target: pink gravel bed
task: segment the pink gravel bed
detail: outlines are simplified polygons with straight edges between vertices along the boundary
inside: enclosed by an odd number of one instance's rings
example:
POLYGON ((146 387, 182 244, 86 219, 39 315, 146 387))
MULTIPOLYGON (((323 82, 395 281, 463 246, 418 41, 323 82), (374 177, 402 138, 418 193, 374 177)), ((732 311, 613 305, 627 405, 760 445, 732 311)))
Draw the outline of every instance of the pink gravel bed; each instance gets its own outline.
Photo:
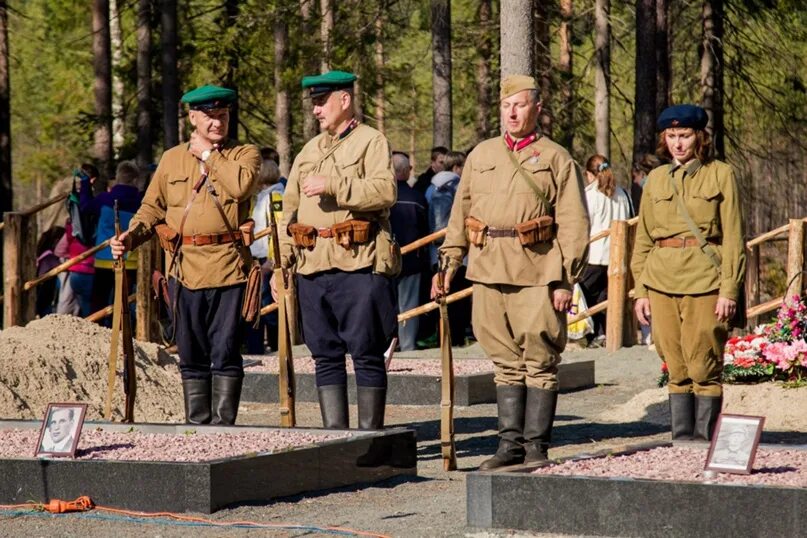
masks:
POLYGON ((714 477, 706 478, 703 474, 707 452, 707 448, 677 447, 660 447, 650 450, 637 452, 632 454, 570 461, 537 469, 533 474, 550 475, 579 476, 610 478, 624 478, 736 484, 746 484, 795 487, 807 487, 807 450, 791 449, 758 449, 750 475, 719 473, 714 477))
MULTIPOLYGON (((351 434, 317 434, 295 431, 275 431, 261 432, 169 434, 134 432, 112 432, 92 430, 82 432, 76 454, 76 459, 93 460, 156 461, 179 462, 201 462, 250 454, 280 451, 335 439, 349 437, 351 434)), ((0 430, 0 458, 29 458, 33 456, 38 438, 39 430, 0 430)))
MULTIPOLYGON (((393 359, 387 372, 391 375, 413 375, 440 376, 442 372, 440 359, 393 359)), ((454 375, 467 375, 493 372, 493 366, 491 361, 487 359, 454 359, 454 375)), ((258 360, 262 363, 246 367, 245 372, 278 373, 277 357, 261 355, 254 356, 244 355, 245 360, 258 360)), ((295 373, 314 374, 314 361, 312 357, 294 357, 294 363, 295 373)), ((347 369, 349 373, 353 373, 353 364, 349 357, 347 363, 347 369)))

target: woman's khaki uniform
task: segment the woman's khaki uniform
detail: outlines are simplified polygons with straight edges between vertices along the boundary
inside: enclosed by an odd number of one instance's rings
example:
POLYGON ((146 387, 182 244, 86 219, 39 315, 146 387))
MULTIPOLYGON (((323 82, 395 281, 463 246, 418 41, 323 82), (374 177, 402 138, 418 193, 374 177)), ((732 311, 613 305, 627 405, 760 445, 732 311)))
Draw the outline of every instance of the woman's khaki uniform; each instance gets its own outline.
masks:
MULTIPOLYGON (((718 412, 722 393, 721 378, 723 355, 729 329, 728 324, 717 320, 715 310, 718 296, 737 301, 744 278, 745 262, 743 223, 738 190, 732 169, 720 160, 702 164, 696 160, 685 166, 662 166, 650 172, 643 194, 631 267, 636 283, 635 297, 650 299, 653 336, 659 354, 668 364, 672 412, 675 416, 677 400, 674 395, 694 395, 698 409, 708 408, 709 399, 718 412), (675 195, 673 182, 684 202, 691 218, 709 244, 702 251, 687 224, 675 195), (705 249, 712 249, 720 266, 719 271, 705 249)), ((676 437, 676 421, 673 415, 673 437, 676 437)))

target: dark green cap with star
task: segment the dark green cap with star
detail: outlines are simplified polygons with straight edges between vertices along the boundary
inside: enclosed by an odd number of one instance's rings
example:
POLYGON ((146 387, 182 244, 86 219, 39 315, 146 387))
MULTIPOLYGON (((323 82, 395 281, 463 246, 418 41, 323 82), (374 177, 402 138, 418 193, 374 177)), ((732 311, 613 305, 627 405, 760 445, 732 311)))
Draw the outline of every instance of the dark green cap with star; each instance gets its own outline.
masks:
POLYGON ((358 79, 355 74, 341 71, 330 71, 320 75, 305 76, 302 80, 302 89, 308 89, 311 97, 328 93, 337 90, 352 89, 354 81, 358 79))
POLYGON ((204 85, 188 92, 183 95, 181 99, 182 103, 187 104, 191 110, 210 110, 222 108, 228 108, 230 104, 234 102, 237 96, 235 91, 231 89, 212 85, 204 85))

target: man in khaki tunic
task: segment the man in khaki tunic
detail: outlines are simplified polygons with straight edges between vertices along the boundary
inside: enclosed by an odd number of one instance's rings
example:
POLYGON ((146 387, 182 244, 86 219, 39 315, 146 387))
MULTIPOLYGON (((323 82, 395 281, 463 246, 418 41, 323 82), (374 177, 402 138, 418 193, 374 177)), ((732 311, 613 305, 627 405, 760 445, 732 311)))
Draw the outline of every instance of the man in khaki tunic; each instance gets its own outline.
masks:
POLYGON ((129 230, 110 242, 113 256, 118 257, 149 239, 159 224, 158 232, 168 260, 172 260, 169 286, 172 298, 173 315, 185 404, 186 420, 190 423, 234 424, 237 415, 243 376, 243 367, 240 347, 244 329, 241 312, 246 280, 251 258, 239 227, 249 216, 249 202, 261 163, 260 153, 254 145, 240 145, 227 138, 230 105, 236 98, 233 90, 212 86, 203 86, 185 94, 181 100, 189 106, 189 119, 194 128, 190 141, 171 148, 163 154, 140 208, 130 222, 129 230))
MULTIPOLYGON (((481 464, 480 469, 493 469, 508 465, 546 460, 557 401, 557 366, 566 342, 566 312, 571 304, 572 286, 584 267, 589 234, 589 224, 580 169, 567 151, 537 131, 537 121, 541 106, 536 83, 532 77, 514 74, 501 81, 501 119, 506 133, 478 145, 468 157, 448 225, 446 238, 440 250, 450 260, 447 280, 468 254, 467 278, 473 282, 473 333, 495 364, 500 443, 495 455, 481 464)), ((432 294, 448 293, 448 283, 442 291, 434 278, 432 294)))
POLYGON ((393 279, 400 269, 400 252, 390 233, 389 209, 396 201, 397 188, 392 169, 389 143, 382 133, 355 120, 353 106, 353 86, 355 74, 332 71, 322 75, 305 77, 301 85, 308 90, 314 106, 313 110, 323 132, 308 142, 294 161, 284 196, 284 218, 279 233, 283 268, 295 270, 304 341, 315 359, 317 385, 323 423, 326 428, 345 428, 349 426, 345 355, 350 352, 356 376, 359 428, 380 430, 383 426, 387 382, 384 354, 397 327, 397 304, 393 279))

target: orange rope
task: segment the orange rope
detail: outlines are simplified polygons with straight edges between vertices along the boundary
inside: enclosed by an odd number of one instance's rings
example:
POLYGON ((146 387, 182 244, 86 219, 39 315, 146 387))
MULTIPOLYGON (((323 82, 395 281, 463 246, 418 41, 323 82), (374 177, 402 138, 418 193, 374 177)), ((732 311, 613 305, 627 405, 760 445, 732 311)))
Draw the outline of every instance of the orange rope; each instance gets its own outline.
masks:
MULTIPOLYGON (((95 510, 129 516, 147 518, 167 518, 186 522, 203 523, 210 526, 227 527, 237 525, 265 528, 277 528, 306 527, 302 525, 275 523, 264 523, 244 520, 234 521, 220 521, 168 512, 144 512, 113 508, 94 504, 88 496, 82 496, 73 501, 64 501, 57 499, 53 499, 47 504, 29 503, 10 505, 0 505, 0 509, 30 508, 34 510, 61 513, 95 510)), ((352 533, 358 536, 365 536, 375 538, 390 538, 389 536, 371 532, 360 531, 343 527, 325 526, 319 528, 326 530, 352 533)))

